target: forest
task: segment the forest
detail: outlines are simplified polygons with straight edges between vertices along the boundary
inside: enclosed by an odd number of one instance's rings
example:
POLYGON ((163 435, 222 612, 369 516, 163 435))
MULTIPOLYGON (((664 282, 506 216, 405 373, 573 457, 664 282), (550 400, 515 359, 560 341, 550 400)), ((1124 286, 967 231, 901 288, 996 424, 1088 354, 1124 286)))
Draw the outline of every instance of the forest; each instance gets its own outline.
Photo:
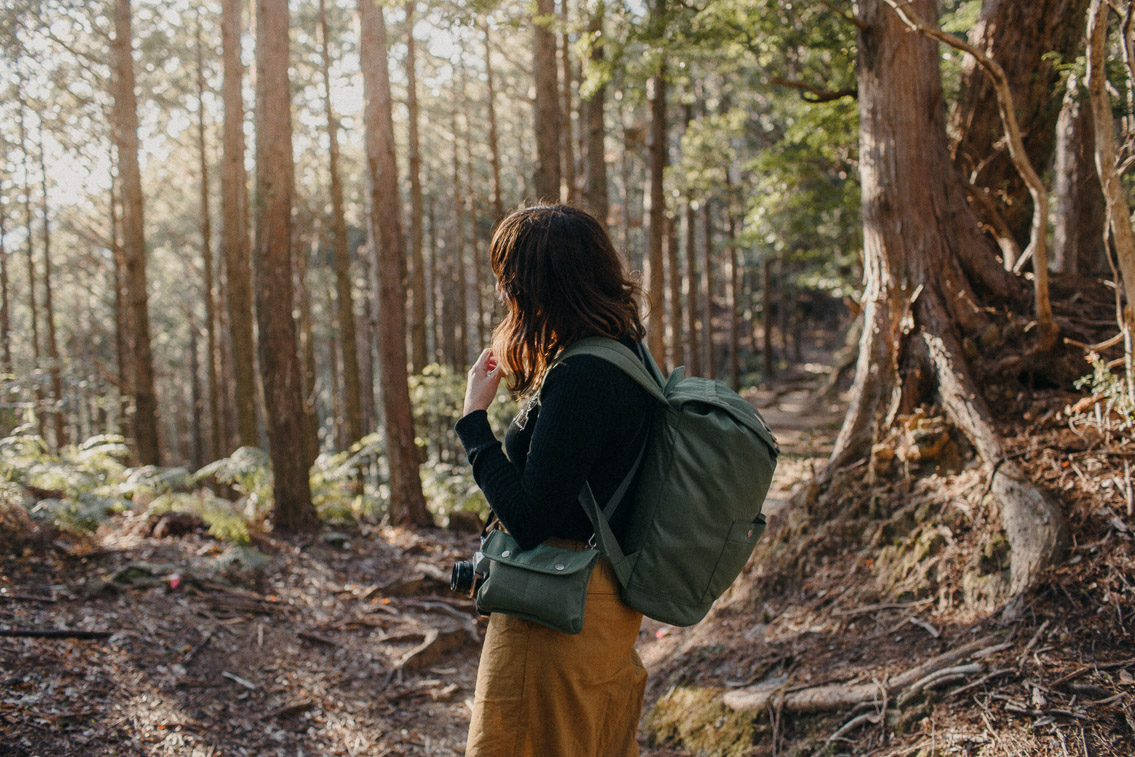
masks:
MULTIPOLYGON (((770 523, 744 573, 701 624, 680 628, 646 620, 638 644, 650 676, 639 741, 642 755, 1135 755, 1135 533, 1135 3, 1127 0, 384 0, 10 0, 0 10, 0 749, 12 755, 462 755, 485 619, 448 588, 450 565, 471 555, 488 512, 455 434, 467 373, 502 315, 487 255, 495 224, 511 210, 538 202, 575 204, 602 220, 644 291, 648 347, 664 369, 720 380, 755 404, 783 450, 765 511, 770 523)), ((501 433, 518 407, 503 389, 489 412, 501 433)))

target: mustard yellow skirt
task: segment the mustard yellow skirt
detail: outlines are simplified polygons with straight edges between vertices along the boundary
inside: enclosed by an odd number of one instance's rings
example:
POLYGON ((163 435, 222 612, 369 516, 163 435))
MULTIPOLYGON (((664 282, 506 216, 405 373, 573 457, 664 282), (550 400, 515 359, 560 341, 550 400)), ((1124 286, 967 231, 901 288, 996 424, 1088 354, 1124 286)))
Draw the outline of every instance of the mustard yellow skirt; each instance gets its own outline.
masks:
POLYGON ((572 636, 514 616, 496 613, 490 617, 477 676, 473 710, 466 750, 466 757, 630 757, 638 755, 636 735, 642 709, 647 673, 634 647, 643 617, 619 598, 617 581, 608 559, 600 559, 589 582, 583 632, 572 636))

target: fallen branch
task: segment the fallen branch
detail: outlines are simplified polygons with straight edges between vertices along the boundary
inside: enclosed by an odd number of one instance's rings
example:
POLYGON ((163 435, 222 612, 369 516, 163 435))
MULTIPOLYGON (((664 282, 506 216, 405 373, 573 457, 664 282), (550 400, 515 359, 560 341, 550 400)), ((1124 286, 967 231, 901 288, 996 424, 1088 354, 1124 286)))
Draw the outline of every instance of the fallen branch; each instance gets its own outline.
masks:
POLYGON ((115 632, 111 631, 98 631, 71 629, 0 629, 0 637, 46 638, 61 639, 100 639, 112 636, 115 632))
POLYGON ((935 657, 882 683, 813 686, 802 690, 787 691, 783 684, 778 686, 760 685, 726 692, 722 698, 724 704, 736 711, 762 710, 774 700, 787 712, 802 714, 848 709, 864 703, 874 702, 902 695, 909 690, 916 692, 931 684, 944 682, 950 675, 965 675, 982 670, 980 663, 952 668, 956 663, 982 653, 988 654, 995 637, 987 636, 935 657))

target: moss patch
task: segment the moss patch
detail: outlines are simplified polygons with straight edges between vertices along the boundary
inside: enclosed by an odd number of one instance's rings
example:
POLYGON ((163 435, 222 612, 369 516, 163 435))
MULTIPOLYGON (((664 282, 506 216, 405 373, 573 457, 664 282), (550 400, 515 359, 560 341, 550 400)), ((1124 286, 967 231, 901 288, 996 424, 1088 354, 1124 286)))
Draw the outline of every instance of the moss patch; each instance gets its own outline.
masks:
POLYGON ((719 688, 675 687, 661 697, 651 710, 646 723, 646 729, 653 743, 678 743, 700 757, 741 757, 750 751, 754 740, 754 725, 751 713, 735 712, 721 702, 719 688))

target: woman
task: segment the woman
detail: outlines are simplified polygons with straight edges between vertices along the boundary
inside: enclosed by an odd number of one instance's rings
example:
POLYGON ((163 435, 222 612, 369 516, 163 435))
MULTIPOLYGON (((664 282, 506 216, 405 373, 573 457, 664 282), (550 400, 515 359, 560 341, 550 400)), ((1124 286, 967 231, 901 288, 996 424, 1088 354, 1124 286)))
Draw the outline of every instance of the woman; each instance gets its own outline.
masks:
MULTIPOLYGON (((487 348, 469 371, 464 413, 455 427, 472 465, 474 476, 496 515, 523 549, 551 539, 556 545, 585 549, 594 532, 577 498, 585 482, 590 484, 598 502, 607 502, 634 464, 648 431, 644 419, 653 399, 621 370, 595 356, 577 355, 551 365, 560 350, 586 336, 608 336, 634 349, 645 335, 638 313, 639 287, 629 279, 606 232, 593 217, 575 208, 557 205, 523 208, 504 219, 495 232, 489 253, 506 314, 487 348), (501 443, 495 438, 485 412, 495 396, 502 373, 523 404, 501 443)), ((496 613, 491 615, 480 662, 466 754, 472 757, 585 757, 638 755, 636 736, 647 675, 633 646, 643 617, 621 601, 613 568, 604 558, 591 574, 582 633, 572 636, 517 617, 496 613)), ((616 537, 625 533, 627 508, 622 506, 610 520, 616 537)), ((633 483, 623 500, 633 499, 633 483)))

